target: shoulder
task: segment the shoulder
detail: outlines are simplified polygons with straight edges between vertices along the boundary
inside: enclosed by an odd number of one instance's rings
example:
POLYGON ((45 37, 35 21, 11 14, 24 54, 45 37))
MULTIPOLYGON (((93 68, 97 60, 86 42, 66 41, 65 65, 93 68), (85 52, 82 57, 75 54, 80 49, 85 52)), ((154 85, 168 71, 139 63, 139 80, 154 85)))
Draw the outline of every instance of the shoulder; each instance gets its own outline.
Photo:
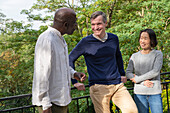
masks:
POLYGON ((107 33, 109 38, 118 38, 118 36, 112 33, 107 33))
POLYGON ((43 38, 42 39, 51 41, 52 39, 53 36, 54 38, 54 33, 51 31, 47 29, 48 30, 46 30, 42 33, 40 34, 39 38, 43 38))
POLYGON ((90 34, 89 36, 87 36, 83 38, 78 42, 77 46, 85 46, 87 43, 91 38, 90 34))
POLYGON ((135 56, 141 54, 141 52, 139 50, 138 52, 131 54, 135 56))
POLYGON ((85 40, 91 40, 93 37, 92 33, 91 35, 89 35, 83 38, 85 40))
POLYGON ((138 52, 134 53, 131 55, 131 59, 135 59, 137 57, 141 54, 139 50, 138 52))
POLYGON ((163 53, 159 50, 155 50, 154 48, 153 52, 157 54, 161 54, 163 53))
POLYGON ((108 34, 108 38, 109 40, 113 40, 117 42, 119 42, 118 36, 112 33, 106 33, 108 34))
POLYGON ((157 56, 163 56, 163 53, 159 50, 154 50, 156 49, 152 50, 152 53, 156 55, 157 56))
POLYGON ((38 38, 37 43, 41 45, 42 46, 47 45, 51 46, 55 46, 56 44, 59 45, 57 44, 61 42, 58 40, 61 40, 60 37, 50 30, 48 29, 41 34, 40 35, 38 38))
POLYGON ((81 39, 81 42, 87 42, 95 39, 93 37, 92 35, 89 35, 81 39))
POLYGON ((37 42, 39 42, 50 41, 49 36, 49 34, 47 30, 45 31, 39 35, 37 42))

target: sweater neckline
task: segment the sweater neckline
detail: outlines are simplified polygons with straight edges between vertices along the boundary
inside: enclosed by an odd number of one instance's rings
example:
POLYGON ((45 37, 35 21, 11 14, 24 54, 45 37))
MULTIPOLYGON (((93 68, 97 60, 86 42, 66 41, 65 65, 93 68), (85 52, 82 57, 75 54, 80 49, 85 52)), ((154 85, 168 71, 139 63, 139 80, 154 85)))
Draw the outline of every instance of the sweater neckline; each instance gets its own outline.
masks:
POLYGON ((91 35, 93 38, 94 39, 99 41, 100 42, 105 43, 108 39, 109 37, 107 33, 106 32, 107 38, 105 41, 98 40, 100 39, 94 37, 92 33, 91 35))
POLYGON ((140 51, 139 51, 141 55, 142 55, 146 56, 151 54, 154 50, 153 48, 148 54, 142 54, 140 49, 140 51))

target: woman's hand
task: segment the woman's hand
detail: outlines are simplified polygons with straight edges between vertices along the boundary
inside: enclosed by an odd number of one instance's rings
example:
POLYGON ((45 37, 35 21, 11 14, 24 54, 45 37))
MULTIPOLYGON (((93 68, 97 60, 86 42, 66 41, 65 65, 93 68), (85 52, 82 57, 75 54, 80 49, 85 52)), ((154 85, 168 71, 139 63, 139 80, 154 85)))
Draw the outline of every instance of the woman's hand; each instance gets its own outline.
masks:
POLYGON ((146 80, 144 82, 144 86, 149 87, 147 88, 152 88, 154 84, 153 83, 152 81, 146 80))
POLYGON ((136 75, 134 73, 134 77, 130 79, 132 82, 136 83, 135 78, 136 75))

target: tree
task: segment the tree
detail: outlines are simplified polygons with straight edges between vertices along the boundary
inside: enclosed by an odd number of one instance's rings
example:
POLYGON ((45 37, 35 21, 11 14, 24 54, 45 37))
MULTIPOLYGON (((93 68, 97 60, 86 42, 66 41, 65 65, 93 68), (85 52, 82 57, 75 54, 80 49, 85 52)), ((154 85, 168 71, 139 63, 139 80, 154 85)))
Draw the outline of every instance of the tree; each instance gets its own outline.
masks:
MULTIPOLYGON (((124 68, 126 69, 129 59, 132 54, 140 49, 138 41, 139 35, 140 30, 147 28, 151 28, 156 32, 158 40, 158 45, 156 49, 161 50, 164 56, 164 61, 162 69, 162 72, 170 72, 170 62, 169 64, 170 56, 169 46, 170 40, 169 29, 170 17, 169 19, 170 4, 170 0, 105 0, 41 0, 37 0, 30 10, 24 10, 20 13, 28 15, 28 21, 40 21, 45 23, 49 21, 52 23, 55 10, 62 7, 68 7, 74 9, 77 14, 77 19, 78 27, 73 35, 63 35, 68 45, 69 53, 82 38, 92 33, 90 26, 90 17, 93 12, 99 10, 105 12, 107 15, 108 22, 107 31, 118 35, 120 44, 120 48, 122 53, 124 64, 124 68), (44 11, 46 15, 40 14, 34 14, 35 10, 40 11, 44 11)), ((0 31, 1 35, 0 42, 0 63, 2 64, 0 68, 0 89, 0 96, 14 95, 19 94, 27 93, 31 93, 33 71, 34 49, 36 41, 40 33, 47 29, 47 26, 42 26, 37 30, 31 30, 31 24, 25 25, 21 22, 14 21, 11 19, 6 19, 4 14, 0 13, 0 31), (7 88, 4 83, 9 83, 7 88), (3 87, 7 90, 2 90, 3 87), (18 82, 13 82, 12 80, 16 81, 18 82), (24 81, 25 84, 21 83, 24 81)), ((76 70, 83 72, 87 74, 87 69, 85 65, 84 58, 80 57, 76 62, 76 70)), ((73 97, 81 96, 89 94, 88 90, 85 92, 78 92, 74 91, 73 97)), ((84 111, 84 106, 80 109, 82 109, 81 113, 86 112, 84 111)), ((129 82, 125 85, 132 85, 129 82)), ((88 84, 87 80, 84 84, 88 84)), ((79 103, 83 104, 83 100, 79 103)))

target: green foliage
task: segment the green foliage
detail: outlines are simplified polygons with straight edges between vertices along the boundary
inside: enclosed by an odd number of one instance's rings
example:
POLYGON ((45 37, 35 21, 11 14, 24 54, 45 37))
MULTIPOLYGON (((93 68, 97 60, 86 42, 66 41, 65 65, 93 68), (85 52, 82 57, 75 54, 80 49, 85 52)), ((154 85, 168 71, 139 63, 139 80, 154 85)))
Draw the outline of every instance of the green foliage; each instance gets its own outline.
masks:
MULTIPOLYGON (((167 108, 168 110, 168 106, 167 99, 166 91, 165 88, 162 92, 162 100, 163 106, 164 110, 163 108, 163 113, 168 113, 167 108)), ((167 92, 168 92, 169 95, 170 93, 170 89, 169 88, 167 92)), ((170 102, 170 98, 168 101, 170 102)))
MULTIPOLYGON (((41 29, 38 31, 27 29, 24 31, 23 32, 14 30, 15 26, 14 27, 13 25, 11 30, 11 26, 6 26, 6 29, 8 29, 8 31, 13 31, 11 32, 6 32, 6 31, 1 34, 0 43, 0 64, 1 62, 0 71, 0 77, 1 75, 0 84, 0 97, 10 96, 28 93, 31 93, 32 83, 33 68, 34 56, 34 48, 38 35, 42 32, 41 29)), ((23 28, 22 24, 19 24, 20 28, 23 28)))
MULTIPOLYGON (((87 113, 87 108, 88 110, 87 105, 88 104, 89 106, 90 113, 93 113, 94 112, 94 108, 92 102, 90 98, 89 97, 88 102, 87 104, 87 98, 83 99, 79 99, 78 101, 79 107, 80 105, 79 109, 80 113, 87 113)), ((73 98, 85 96, 88 96, 89 94, 89 88, 86 88, 86 91, 81 91, 77 92, 76 89, 71 91, 72 97, 73 98)), ((73 112, 71 113, 76 113, 77 111, 77 101, 76 100, 72 100, 72 101, 69 105, 69 111, 73 112)))
POLYGON ((23 92, 28 93, 28 89, 29 91, 31 88, 26 86, 30 86, 31 83, 32 82, 27 80, 32 79, 32 77, 30 75, 32 72, 26 70, 30 70, 29 67, 30 69, 29 64, 32 62, 27 62, 27 63, 23 61, 20 61, 20 57, 15 52, 10 49, 1 54, 0 60, 1 64, 2 64, 0 69, 1 71, 0 77, 1 75, 0 84, 1 88, 0 86, 1 91, 0 92, 0 96, 5 97, 3 96, 8 96, 17 95, 23 93, 23 92))
MULTIPOLYGON (((130 56, 134 53, 140 50, 138 41, 140 30, 147 28, 153 29, 156 33, 158 41, 158 45, 155 49, 161 50, 163 53, 164 61, 162 69, 162 72, 170 72, 170 48, 169 50, 170 37, 169 33, 170 29, 169 23, 170 23, 170 0, 106 0, 45 0, 37 0, 30 10, 24 10, 20 13, 27 15, 29 21, 40 21, 45 22, 53 20, 54 11, 58 8, 63 7, 68 7, 74 9, 77 14, 77 18, 78 28, 73 35, 63 35, 68 45, 69 54, 71 51, 82 38, 92 33, 90 26, 90 17, 93 12, 99 10, 105 12, 107 16, 108 22, 107 31, 115 34, 119 36, 120 47, 124 63, 124 67, 126 70, 129 60, 130 56), (40 13, 35 15, 33 11, 44 11, 45 15, 40 13)), ((18 22, 11 19, 6 19, 4 14, 0 13, 0 31, 1 35, 0 40, 0 64, 1 62, 0 71, 0 97, 22 94, 27 93, 31 93, 33 72, 34 70, 33 66, 34 58, 34 49, 36 41, 38 37, 43 31, 47 29, 47 26, 41 26, 39 30, 35 30, 31 29, 32 25, 30 24, 25 25, 24 22, 18 22)), ((77 71, 83 72, 87 74, 87 68, 83 56, 81 56, 75 63, 77 71)), ((72 97, 84 96, 89 94, 89 89, 86 89, 86 92, 74 90, 72 93, 72 97)), ((80 100, 79 104, 82 105, 80 109, 81 113, 85 113, 86 107, 84 104, 86 100, 80 100)), ((71 111, 76 109, 74 100, 70 105, 71 111)), ((125 84, 128 88, 133 83, 129 82, 125 84)), ((84 84, 88 84, 88 80, 86 80, 84 84)), ((90 101, 90 107, 92 104, 90 101)), ((163 95, 164 97, 164 90, 163 95)))

